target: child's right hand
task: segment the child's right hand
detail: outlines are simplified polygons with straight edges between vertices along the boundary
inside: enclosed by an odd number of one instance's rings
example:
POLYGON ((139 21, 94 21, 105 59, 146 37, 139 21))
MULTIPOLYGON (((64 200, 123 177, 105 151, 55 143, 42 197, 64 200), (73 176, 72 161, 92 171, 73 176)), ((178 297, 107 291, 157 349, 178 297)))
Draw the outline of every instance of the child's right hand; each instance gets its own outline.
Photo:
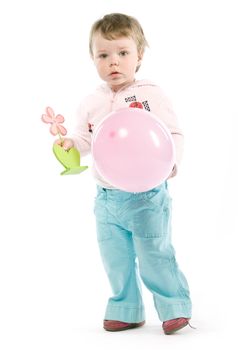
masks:
POLYGON ((67 151, 73 147, 74 147, 74 143, 72 139, 68 138, 64 138, 60 139, 57 139, 54 143, 54 144, 58 144, 59 146, 63 147, 63 149, 67 151))

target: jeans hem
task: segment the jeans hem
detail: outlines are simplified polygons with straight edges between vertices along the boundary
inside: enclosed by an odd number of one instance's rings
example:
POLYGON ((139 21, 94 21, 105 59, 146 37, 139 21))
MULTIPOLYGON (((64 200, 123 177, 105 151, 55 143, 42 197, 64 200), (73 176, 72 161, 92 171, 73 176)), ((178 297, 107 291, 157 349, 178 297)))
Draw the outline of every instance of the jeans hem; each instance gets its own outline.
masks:
POLYGON ((158 305, 156 305, 156 308, 158 313, 159 319, 163 322, 169 320, 178 318, 182 317, 187 318, 191 318, 192 311, 191 313, 192 308, 190 303, 184 303, 180 304, 174 304, 162 307, 158 307, 158 305))
POLYGON ((110 320, 115 320, 123 322, 133 323, 137 323, 141 322, 145 320, 145 314, 144 307, 125 306, 121 305, 116 305, 108 304, 107 308, 106 309, 105 318, 103 319, 110 320))

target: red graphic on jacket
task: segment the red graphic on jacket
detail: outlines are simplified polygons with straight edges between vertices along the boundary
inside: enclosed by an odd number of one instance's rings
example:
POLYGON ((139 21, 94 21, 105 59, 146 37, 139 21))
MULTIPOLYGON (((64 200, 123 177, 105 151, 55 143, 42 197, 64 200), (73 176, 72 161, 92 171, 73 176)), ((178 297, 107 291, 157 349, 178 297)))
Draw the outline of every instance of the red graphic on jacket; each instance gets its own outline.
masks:
POLYGON ((135 101, 131 103, 130 103, 129 107, 132 108, 138 108, 143 109, 143 107, 142 103, 135 101))

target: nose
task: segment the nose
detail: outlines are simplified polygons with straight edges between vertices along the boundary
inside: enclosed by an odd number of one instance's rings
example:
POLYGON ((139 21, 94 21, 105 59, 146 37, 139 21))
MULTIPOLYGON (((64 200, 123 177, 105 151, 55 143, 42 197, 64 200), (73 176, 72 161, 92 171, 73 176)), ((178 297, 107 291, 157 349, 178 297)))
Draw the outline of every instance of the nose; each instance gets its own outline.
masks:
POLYGON ((118 66, 119 63, 118 58, 116 55, 113 55, 113 57, 112 55, 109 63, 110 67, 114 66, 118 66))

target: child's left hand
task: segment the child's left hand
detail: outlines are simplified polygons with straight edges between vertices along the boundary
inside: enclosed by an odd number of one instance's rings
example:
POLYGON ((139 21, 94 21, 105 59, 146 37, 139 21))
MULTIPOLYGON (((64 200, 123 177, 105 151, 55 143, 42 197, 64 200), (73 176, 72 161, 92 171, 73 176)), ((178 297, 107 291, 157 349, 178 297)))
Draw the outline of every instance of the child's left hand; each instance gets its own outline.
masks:
POLYGON ((175 164, 168 178, 166 179, 169 180, 171 178, 175 177, 177 173, 177 165, 175 164))

